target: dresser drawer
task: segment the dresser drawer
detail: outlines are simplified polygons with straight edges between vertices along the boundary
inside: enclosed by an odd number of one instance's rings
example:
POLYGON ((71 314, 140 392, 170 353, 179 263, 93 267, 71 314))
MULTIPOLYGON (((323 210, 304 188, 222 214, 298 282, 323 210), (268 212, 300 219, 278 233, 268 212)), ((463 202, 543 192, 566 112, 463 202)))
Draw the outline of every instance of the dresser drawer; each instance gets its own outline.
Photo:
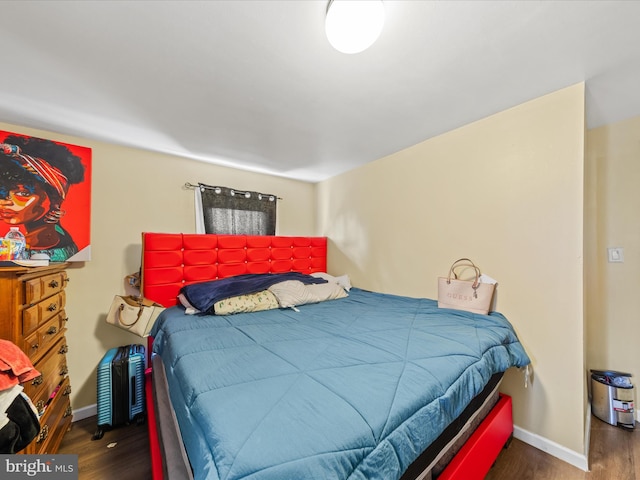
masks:
POLYGON ((32 279, 25 281, 25 305, 32 305, 64 289, 68 280, 66 271, 62 271, 32 279))
POLYGON ((48 402, 52 394, 55 390, 65 378, 68 372, 66 360, 66 353, 68 349, 64 335, 42 358, 35 366, 40 373, 40 375, 24 385, 24 390, 41 414, 48 402))
POLYGON ((29 357, 29 358, 34 365, 44 353, 55 343, 62 337, 65 330, 67 318, 64 310, 63 310, 49 320, 45 322, 33 332, 24 338, 23 350, 29 357))
POLYGON ((61 291, 49 297, 48 297, 33 305, 23 310, 23 335, 28 335, 37 328, 55 315, 63 310, 65 305, 66 296, 64 291, 61 291))
POLYGON ((70 397, 71 389, 69 380, 67 376, 49 400, 44 412, 40 419, 40 432, 34 441, 30 444, 25 453, 34 454, 43 454, 53 452, 57 450, 64 434, 69 428, 72 418, 72 412, 70 402, 70 397))

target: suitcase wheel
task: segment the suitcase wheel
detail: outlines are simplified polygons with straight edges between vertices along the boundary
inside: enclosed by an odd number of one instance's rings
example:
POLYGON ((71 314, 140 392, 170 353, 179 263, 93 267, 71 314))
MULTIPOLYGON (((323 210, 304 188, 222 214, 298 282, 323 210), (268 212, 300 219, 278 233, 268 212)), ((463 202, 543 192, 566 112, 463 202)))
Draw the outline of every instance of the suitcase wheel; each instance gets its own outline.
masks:
POLYGON ((140 414, 136 415, 135 420, 137 426, 141 426, 141 425, 145 424, 146 418, 143 412, 142 414, 140 414))

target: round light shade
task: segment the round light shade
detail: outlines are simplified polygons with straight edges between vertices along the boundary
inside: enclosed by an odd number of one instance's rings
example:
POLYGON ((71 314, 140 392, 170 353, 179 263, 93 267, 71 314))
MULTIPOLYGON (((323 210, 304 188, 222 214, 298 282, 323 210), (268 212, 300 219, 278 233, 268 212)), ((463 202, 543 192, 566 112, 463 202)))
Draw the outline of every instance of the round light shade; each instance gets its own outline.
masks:
POLYGON ((328 6, 325 25, 326 35, 331 45, 337 50, 343 53, 352 54, 362 52, 373 44, 381 33, 384 23, 384 8, 381 0, 331 0, 328 6))

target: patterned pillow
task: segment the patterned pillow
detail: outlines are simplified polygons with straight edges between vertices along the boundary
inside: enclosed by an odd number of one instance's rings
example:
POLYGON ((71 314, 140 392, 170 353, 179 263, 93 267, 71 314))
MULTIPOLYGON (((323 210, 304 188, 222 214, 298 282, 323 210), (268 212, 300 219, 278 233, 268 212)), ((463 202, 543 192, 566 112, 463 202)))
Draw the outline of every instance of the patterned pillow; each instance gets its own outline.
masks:
POLYGON ((218 301, 214 305, 214 311, 216 315, 226 315, 238 313, 253 312, 279 308, 279 304, 274 294, 267 290, 256 293, 241 295, 218 301))

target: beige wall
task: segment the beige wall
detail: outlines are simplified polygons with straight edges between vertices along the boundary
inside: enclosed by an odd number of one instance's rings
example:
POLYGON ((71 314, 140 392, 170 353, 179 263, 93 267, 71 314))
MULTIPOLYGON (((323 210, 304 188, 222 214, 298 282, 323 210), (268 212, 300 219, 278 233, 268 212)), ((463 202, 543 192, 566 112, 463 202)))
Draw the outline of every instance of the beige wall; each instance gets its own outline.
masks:
POLYGON ((497 308, 512 321, 535 367, 533 383, 525 390, 523 374, 512 368, 503 382, 503 391, 513 396, 515 425, 580 454, 584 455, 585 400, 583 296, 583 186, 584 145, 584 84, 579 84, 529 102, 429 140, 365 166, 318 184, 318 211, 319 233, 330 237, 329 270, 333 274, 349 273, 355 286, 393 293, 436 298, 436 277, 446 274, 452 261, 465 255, 476 261, 484 272, 499 280, 497 308))
POLYGON ((587 135, 586 176, 586 226, 585 245, 588 262, 586 289, 588 348, 587 365, 589 369, 611 369, 632 373, 636 384, 640 375, 640 323, 639 319, 640 301, 640 116, 629 120, 590 130, 587 135), (624 251, 624 263, 609 263, 607 257, 607 247, 622 247, 624 251))
POLYGON ((91 241, 92 260, 76 266, 70 270, 66 310, 69 317, 67 338, 70 349, 68 355, 70 375, 72 383, 72 407, 76 409, 96 404, 96 387, 95 368, 107 349, 124 344, 145 342, 141 338, 107 325, 104 321, 113 296, 124 292, 124 276, 140 269, 141 231, 168 232, 195 232, 194 219, 193 191, 184 189, 185 182, 221 185, 276 194, 284 199, 279 202, 277 233, 283 235, 311 235, 315 233, 315 188, 312 184, 261 174, 242 171, 160 154, 0 123, 0 129, 91 147, 93 164, 91 241))

